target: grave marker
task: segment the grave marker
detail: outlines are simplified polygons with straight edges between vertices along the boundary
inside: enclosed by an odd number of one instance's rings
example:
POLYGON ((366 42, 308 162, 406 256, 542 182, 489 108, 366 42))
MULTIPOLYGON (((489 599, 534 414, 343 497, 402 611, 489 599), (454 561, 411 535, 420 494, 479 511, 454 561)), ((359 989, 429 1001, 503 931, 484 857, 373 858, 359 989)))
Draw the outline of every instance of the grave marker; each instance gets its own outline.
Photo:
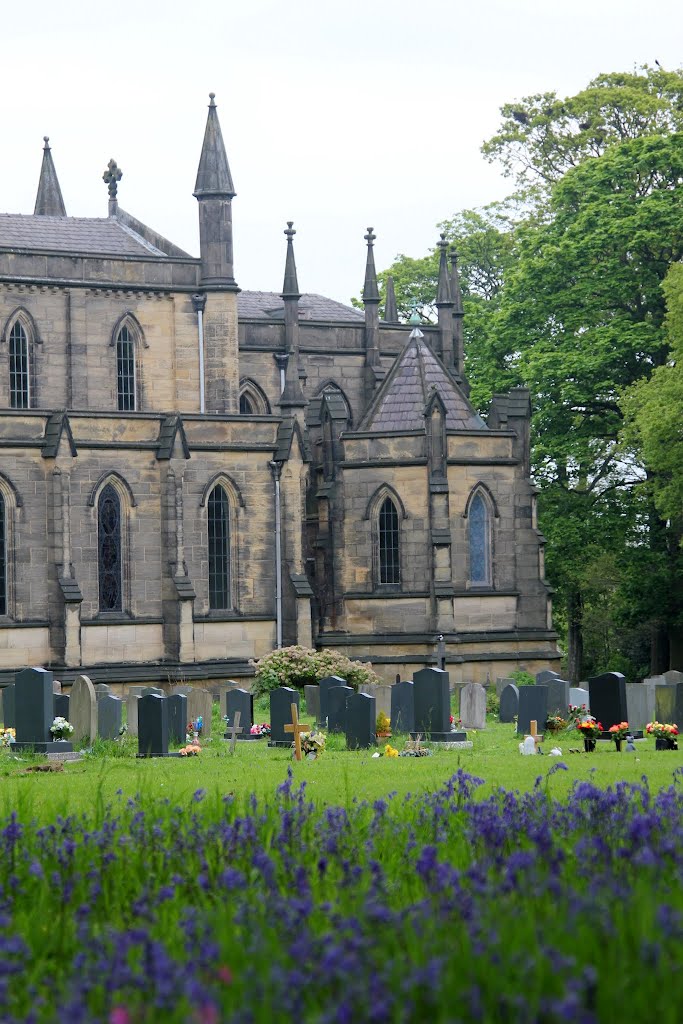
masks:
MULTIPOLYGON (((240 739, 259 738, 251 736, 250 729, 254 723, 253 718, 253 695, 248 691, 238 688, 226 691, 225 702, 227 721, 227 729, 229 730, 231 724, 235 713, 239 711, 241 716, 240 718, 243 728, 244 734, 240 739)), ((225 737, 227 739, 227 731, 225 737)))
POLYGON ((328 711, 328 698, 329 692, 332 688, 347 685, 346 680, 337 676, 330 676, 322 678, 319 683, 320 696, 320 715, 318 723, 321 727, 327 727, 328 711))
POLYGON ((97 699, 98 727, 98 735, 104 740, 114 740, 120 735, 122 724, 122 718, 123 700, 110 693, 105 692, 97 699))
POLYGON ((644 683, 626 683, 626 689, 627 719, 630 731, 641 730, 656 717, 655 706, 656 701, 655 686, 644 683))
POLYGON ((142 696, 138 700, 138 752, 137 757, 171 757, 180 756, 178 752, 168 753, 169 735, 168 704, 166 697, 151 693, 142 696))
POLYGON ((545 684, 555 679, 559 678, 559 674, 552 670, 547 669, 539 672, 535 675, 536 684, 545 684))
POLYGON ((656 685, 655 690, 655 708, 657 721, 663 724, 677 724, 683 732, 683 683, 673 683, 675 684, 656 685))
POLYGON ((97 735, 97 706, 95 690, 89 677, 80 674, 75 679, 71 689, 70 698, 70 722, 74 728, 72 739, 76 745, 83 743, 91 747, 97 735))
POLYGON ((482 730, 486 728, 486 693, 483 686, 475 683, 469 683, 462 690, 460 696, 460 715, 464 729, 471 729, 482 730))
POLYGON ((356 693, 352 692, 347 698, 346 713, 346 744, 348 749, 370 748, 376 745, 376 733, 377 705, 376 698, 365 693, 356 693))
POLYGON ((198 717, 202 717, 203 724, 200 739, 211 739, 212 713, 212 697, 209 691, 205 689, 197 687, 193 687, 192 691, 187 697, 187 708, 188 722, 191 720, 195 721, 198 717))
POLYGON ((532 719, 545 724, 548 714, 548 685, 524 685, 519 687, 519 705, 518 712, 517 733, 527 735, 530 731, 530 724, 532 719))
POLYGON ((548 714, 559 713, 561 716, 566 717, 570 700, 569 695, 570 683, 558 677, 548 680, 548 714))
POLYGON ((169 742, 182 745, 186 742, 186 738, 188 721, 187 696, 181 693, 174 693, 166 698, 168 705, 169 742))
POLYGON ((450 719, 450 700, 449 677, 448 672, 438 669, 426 668, 414 673, 414 696, 415 728, 410 737, 416 739, 418 735, 436 742, 451 742, 466 741, 466 732, 451 732, 450 719))
POLYGON ((16 723, 15 702, 15 685, 11 684, 4 687, 2 692, 3 700, 3 724, 6 729, 11 728, 15 728, 16 723))
POLYGON ((626 681, 623 674, 615 672, 607 672, 588 679, 588 685, 591 715, 602 724, 604 732, 608 730, 613 725, 627 720, 626 681))
POLYGON ((585 704, 586 708, 586 712, 590 712, 590 700, 588 690, 580 687, 570 687, 569 692, 569 700, 570 704, 580 707, 585 704))
POLYGON ((126 698, 126 716, 127 730, 130 736, 138 737, 138 703, 139 697, 143 695, 144 686, 130 686, 127 691, 126 698))
POLYGON ((70 721, 69 715, 70 701, 69 695, 53 691, 54 707, 54 717, 63 717, 65 720, 70 721))
POLYGON ((330 688, 327 695, 327 712, 328 730, 330 733, 335 732, 345 732, 346 728, 346 720, 348 699, 354 692, 353 688, 344 685, 330 688))
POLYGON ((302 761, 301 740, 301 734, 310 732, 310 727, 299 723, 298 718, 298 709, 297 704, 292 703, 291 708, 291 724, 285 726, 285 732, 294 735, 295 760, 302 761))
MULTIPOLYGON (((231 754, 234 754, 237 739, 239 734, 243 732, 241 725, 240 727, 241 712, 238 710, 234 712, 229 735, 230 745, 229 749, 231 754)), ((228 738, 227 732, 224 738, 228 738)))
POLYGON ((70 741, 54 741, 50 728, 54 720, 54 706, 53 677, 51 672, 38 668, 28 668, 17 673, 15 679, 15 696, 16 740, 14 747, 21 750, 31 746, 38 753, 71 752, 73 748, 70 741))
POLYGON ((500 704, 499 719, 501 723, 512 723, 518 714, 519 708, 519 688, 513 683, 508 683, 503 689, 500 696, 500 704))
POLYGON ((305 685, 303 689, 304 691, 304 697, 306 704, 306 710, 308 715, 313 717, 316 722, 320 719, 320 687, 317 685, 305 685))
POLYGON ((285 728, 291 721, 291 707, 294 703, 299 711, 300 697, 298 690, 288 687, 280 687, 270 691, 270 718, 271 734, 268 745, 272 747, 291 747, 291 740, 287 736, 285 728))
POLYGON ((414 731, 415 724, 414 701, 414 683, 410 681, 400 681, 391 686, 391 699, 390 718, 392 732, 409 733, 414 731))

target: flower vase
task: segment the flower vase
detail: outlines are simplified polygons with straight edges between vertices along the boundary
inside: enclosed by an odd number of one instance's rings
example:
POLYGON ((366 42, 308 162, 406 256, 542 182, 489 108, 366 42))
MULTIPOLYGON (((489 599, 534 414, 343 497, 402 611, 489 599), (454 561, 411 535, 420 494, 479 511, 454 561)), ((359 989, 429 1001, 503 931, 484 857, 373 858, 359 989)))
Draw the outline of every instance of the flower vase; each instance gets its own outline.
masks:
POLYGON ((664 738, 656 738, 655 743, 655 750, 677 750, 678 748, 676 740, 672 739, 664 738))
POLYGON ((617 752, 621 752, 622 746, 622 739, 615 739, 615 743, 616 749, 617 752))
POLYGON ((592 738, 584 737, 584 751, 588 753, 595 751, 596 747, 596 740, 592 738))

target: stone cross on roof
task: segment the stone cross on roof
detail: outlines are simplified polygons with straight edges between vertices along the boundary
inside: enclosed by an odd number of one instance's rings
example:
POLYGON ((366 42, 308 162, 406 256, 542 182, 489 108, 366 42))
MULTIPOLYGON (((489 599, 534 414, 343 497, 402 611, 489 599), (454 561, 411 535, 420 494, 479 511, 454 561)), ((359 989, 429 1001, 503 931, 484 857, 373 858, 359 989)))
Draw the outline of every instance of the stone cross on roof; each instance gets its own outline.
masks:
POLYGON ((107 170, 103 173, 103 181, 107 184, 108 188, 109 198, 113 200, 117 197, 117 185, 122 177, 122 172, 113 158, 109 161, 107 170))

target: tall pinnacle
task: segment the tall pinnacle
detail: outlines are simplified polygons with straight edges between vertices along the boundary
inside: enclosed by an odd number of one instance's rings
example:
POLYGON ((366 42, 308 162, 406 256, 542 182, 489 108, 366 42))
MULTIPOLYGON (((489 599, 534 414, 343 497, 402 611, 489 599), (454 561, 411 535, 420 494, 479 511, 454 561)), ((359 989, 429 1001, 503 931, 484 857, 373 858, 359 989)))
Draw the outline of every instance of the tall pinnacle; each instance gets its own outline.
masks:
POLYGON ((392 323, 398 323, 398 315, 393 277, 389 275, 386 280, 386 288, 384 318, 385 322, 392 323))
POLYGON ((439 273, 436 300, 436 305, 453 305, 453 299, 449 274, 447 251, 448 245, 446 238, 445 233, 441 233, 439 242, 436 244, 440 251, 439 273))
POLYGON ((234 188, 217 113, 214 93, 210 93, 210 101, 204 139, 198 169, 194 193, 195 197, 206 196, 217 196, 233 198, 236 194, 234 188))
POLYGON ((282 298, 299 299, 300 295, 298 284, 297 275, 293 245, 293 236, 297 233, 293 228, 293 222, 287 222, 287 228, 284 233, 287 238, 287 247, 284 280, 282 294, 282 298))
POLYGON ((374 303, 379 303, 380 298, 377 281, 374 258, 373 245, 375 238, 372 227, 368 227, 368 232, 364 237, 367 242, 368 249, 367 254, 365 280, 362 294, 363 304, 374 303))
POLYGON ((44 139, 44 146, 41 170, 35 206, 34 215, 63 217, 67 216, 49 145, 49 139, 46 135, 44 139))

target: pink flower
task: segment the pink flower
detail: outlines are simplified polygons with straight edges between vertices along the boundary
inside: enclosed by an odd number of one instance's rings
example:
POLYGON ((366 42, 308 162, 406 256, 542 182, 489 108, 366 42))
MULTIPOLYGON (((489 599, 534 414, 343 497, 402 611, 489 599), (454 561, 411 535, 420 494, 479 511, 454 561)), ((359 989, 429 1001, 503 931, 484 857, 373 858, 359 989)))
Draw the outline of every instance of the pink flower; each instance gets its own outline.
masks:
POLYGON ((233 978, 232 972, 228 966, 224 965, 217 970, 217 976, 220 981, 227 985, 232 984, 233 978))
POLYGON ((205 1003, 198 1007, 195 1013, 195 1018, 198 1024, 218 1024, 220 1018, 218 1010, 213 1004, 205 1003))
POLYGON ((128 1010, 125 1007, 119 1006, 112 1009, 109 1016, 109 1024, 131 1024, 132 1018, 128 1010))

